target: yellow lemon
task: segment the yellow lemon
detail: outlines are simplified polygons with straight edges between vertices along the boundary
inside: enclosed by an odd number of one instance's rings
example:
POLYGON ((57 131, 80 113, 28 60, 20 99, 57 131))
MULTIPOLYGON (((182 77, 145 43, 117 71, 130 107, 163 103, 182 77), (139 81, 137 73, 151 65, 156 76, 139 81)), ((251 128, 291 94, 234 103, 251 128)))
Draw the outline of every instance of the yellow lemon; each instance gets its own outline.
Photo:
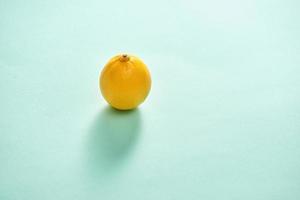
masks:
POLYGON ((105 66, 100 75, 99 83, 101 92, 106 101, 113 107, 120 110, 127 110, 135 108, 143 102, 146 98, 150 90, 151 86, 151 77, 146 65, 144 64, 142 60, 135 56, 124 54, 118 55, 110 59, 108 63, 105 66))

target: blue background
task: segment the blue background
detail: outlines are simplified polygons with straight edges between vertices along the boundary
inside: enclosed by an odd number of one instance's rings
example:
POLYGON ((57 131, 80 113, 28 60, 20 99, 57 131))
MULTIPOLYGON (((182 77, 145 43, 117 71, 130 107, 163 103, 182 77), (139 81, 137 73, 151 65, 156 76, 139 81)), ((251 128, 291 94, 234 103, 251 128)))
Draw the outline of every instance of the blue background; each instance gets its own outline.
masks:
POLYGON ((33 1, 0 0, 0 200, 57 200, 110 199, 177 200, 181 199, 232 200, 295 200, 300 199, 300 46, 299 0, 258 0, 198 1, 194 0, 162 1, 155 0, 151 1, 33 1), (132 53, 143 59, 151 71, 153 84, 149 98, 136 111, 118 113, 109 107, 99 93, 98 80, 100 70, 111 57, 121 52, 132 53))

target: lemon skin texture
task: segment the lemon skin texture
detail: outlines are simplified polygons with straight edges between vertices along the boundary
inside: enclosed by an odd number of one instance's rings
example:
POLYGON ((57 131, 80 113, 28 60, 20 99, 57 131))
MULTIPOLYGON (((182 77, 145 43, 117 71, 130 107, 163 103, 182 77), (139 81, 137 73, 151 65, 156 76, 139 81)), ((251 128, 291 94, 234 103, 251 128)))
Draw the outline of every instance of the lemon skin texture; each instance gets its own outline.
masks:
POLYGON ((128 110, 133 109, 140 105, 145 100, 149 93, 151 88, 151 78, 150 73, 143 61, 137 57, 132 55, 122 54, 123 55, 118 55, 110 59, 108 63, 104 67, 100 75, 99 82, 101 92, 105 100, 113 107, 119 110, 128 110))

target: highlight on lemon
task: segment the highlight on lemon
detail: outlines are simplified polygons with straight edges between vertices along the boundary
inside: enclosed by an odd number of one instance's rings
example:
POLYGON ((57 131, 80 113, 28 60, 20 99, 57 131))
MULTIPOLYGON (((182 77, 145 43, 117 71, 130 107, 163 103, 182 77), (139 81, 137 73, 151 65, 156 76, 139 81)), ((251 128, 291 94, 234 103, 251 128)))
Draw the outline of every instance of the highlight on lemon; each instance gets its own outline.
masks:
POLYGON ((135 56, 126 54, 123 54, 112 57, 104 67, 100 75, 99 82, 101 92, 105 100, 113 107, 120 110, 128 110, 133 109, 140 105, 145 100, 148 95, 150 91, 151 85, 151 78, 150 73, 147 67, 142 60, 135 56))

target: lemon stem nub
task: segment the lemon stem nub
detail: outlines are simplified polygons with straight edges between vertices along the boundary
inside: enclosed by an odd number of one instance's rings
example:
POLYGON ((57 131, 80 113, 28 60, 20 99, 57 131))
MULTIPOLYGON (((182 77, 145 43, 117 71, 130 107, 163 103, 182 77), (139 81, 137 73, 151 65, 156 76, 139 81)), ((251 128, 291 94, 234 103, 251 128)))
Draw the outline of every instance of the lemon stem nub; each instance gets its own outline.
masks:
POLYGON ((121 63, 122 62, 125 62, 129 60, 129 56, 126 54, 122 54, 120 58, 121 63))

